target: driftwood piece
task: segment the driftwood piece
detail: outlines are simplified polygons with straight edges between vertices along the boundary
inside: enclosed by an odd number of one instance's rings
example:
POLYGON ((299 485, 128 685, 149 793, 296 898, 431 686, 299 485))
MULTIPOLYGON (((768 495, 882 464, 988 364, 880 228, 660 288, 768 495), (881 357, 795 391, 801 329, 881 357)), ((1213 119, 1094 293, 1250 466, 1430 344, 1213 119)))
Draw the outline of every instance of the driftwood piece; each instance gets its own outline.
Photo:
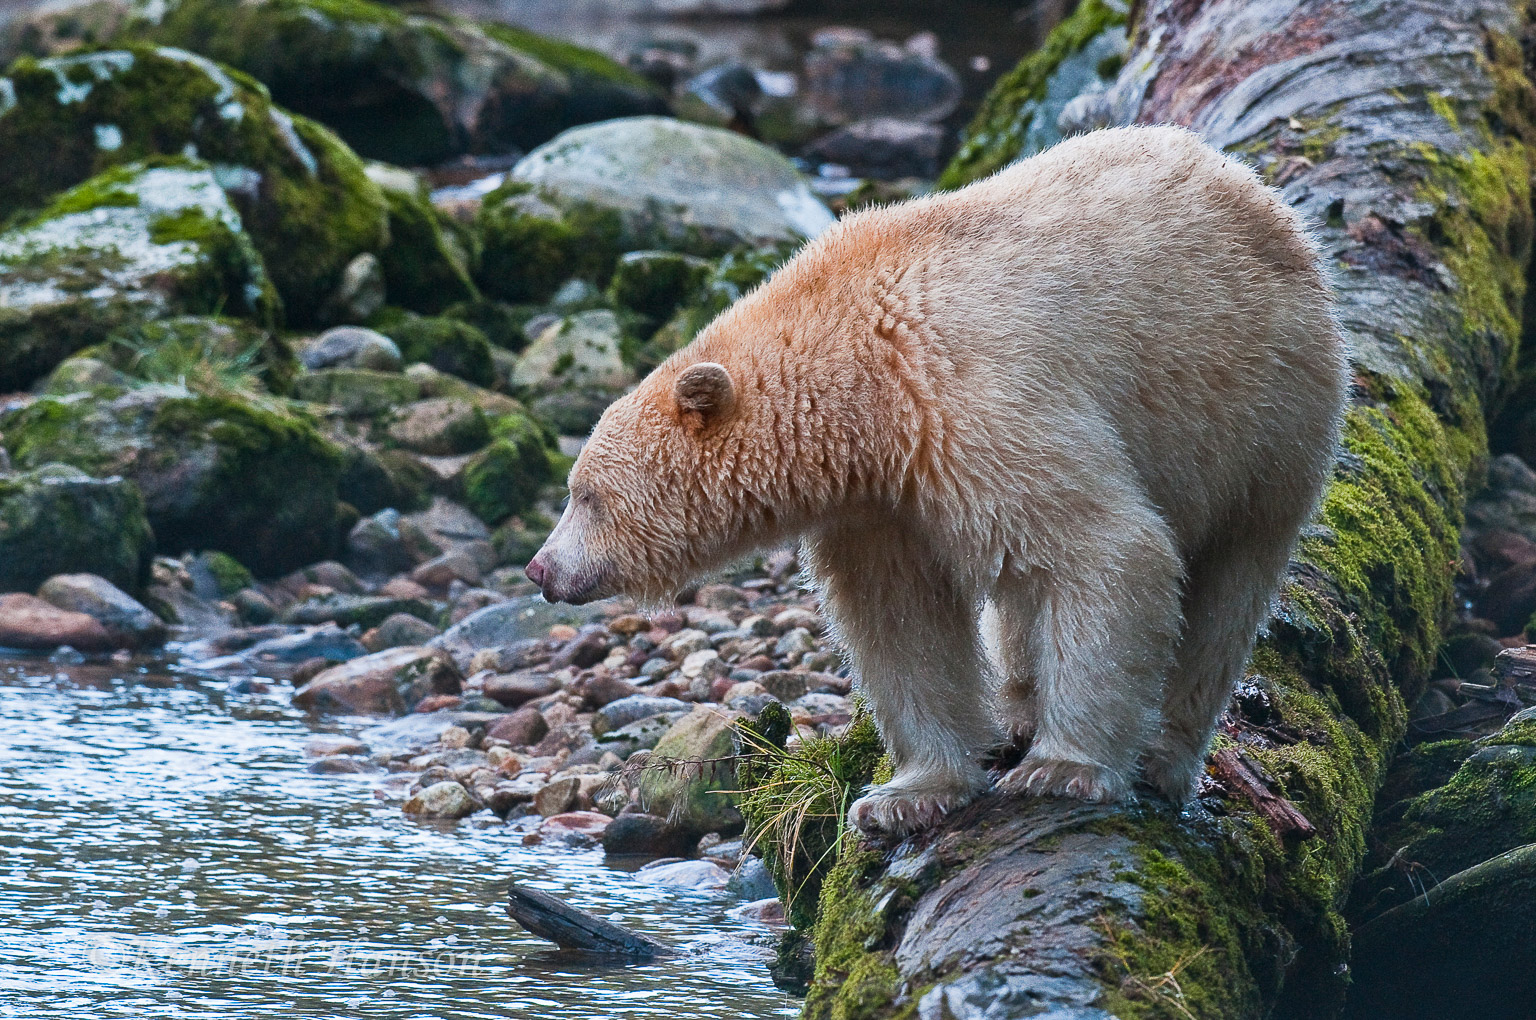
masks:
POLYGON ((549 893, 509 883, 507 913, 532 934, 549 941, 566 950, 641 960, 674 954, 675 950, 659 940, 630 930, 569 904, 549 893))
MULTIPOLYGON (((1430 677, 1452 603, 1462 505, 1486 466, 1485 423, 1515 383, 1532 232, 1533 94, 1522 51, 1530 23, 1524 0, 1148 0, 1132 5, 1125 58, 1106 90, 1079 94, 1060 114, 1066 130, 1125 123, 1181 122, 1257 167, 1314 226, 1336 280, 1339 322, 1350 344, 1357 379, 1334 480, 1315 524, 1305 532, 1273 621, 1244 682, 1272 712, 1240 745, 1275 787, 1223 757, 1212 763, 1222 779, 1183 814, 1155 801, 1110 809, 986 796, 929 832, 892 848, 846 838, 820 893, 814 936, 818 966, 806 1002, 806 1016, 938 1020, 1020 1017, 1328 1018, 1342 1011, 1350 980, 1350 933, 1340 911, 1364 856, 1374 794, 1407 729, 1407 709, 1430 677), (1276 839, 1275 822, 1303 831, 1303 820, 1317 838, 1276 839)), ((1077 40, 1041 50, 1074 53, 1077 40)))
POLYGON ((1303 813, 1290 801, 1274 792, 1271 781, 1259 767, 1235 748, 1226 748, 1211 755, 1210 771, 1219 783, 1248 800, 1265 819, 1276 836, 1283 839, 1289 837, 1307 839, 1316 835, 1316 829, 1303 813))

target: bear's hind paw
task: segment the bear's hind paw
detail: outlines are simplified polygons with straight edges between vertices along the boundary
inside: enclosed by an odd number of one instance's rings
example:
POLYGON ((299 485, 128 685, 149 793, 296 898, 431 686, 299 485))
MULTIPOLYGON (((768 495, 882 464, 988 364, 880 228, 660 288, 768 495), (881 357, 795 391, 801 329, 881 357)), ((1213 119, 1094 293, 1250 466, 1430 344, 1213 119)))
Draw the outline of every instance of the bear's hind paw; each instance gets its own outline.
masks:
POLYGON ((854 802, 850 808, 848 821, 861 832, 870 837, 901 838, 936 825, 944 816, 971 801, 975 792, 962 788, 908 789, 889 784, 872 788, 867 794, 854 802))
POLYGON ((1123 799, 1129 791, 1129 784, 1124 776, 1100 765, 1059 759, 1028 756, 1022 762, 1002 777, 997 786, 1001 792, 1034 796, 1064 797, 1095 803, 1106 803, 1123 799))

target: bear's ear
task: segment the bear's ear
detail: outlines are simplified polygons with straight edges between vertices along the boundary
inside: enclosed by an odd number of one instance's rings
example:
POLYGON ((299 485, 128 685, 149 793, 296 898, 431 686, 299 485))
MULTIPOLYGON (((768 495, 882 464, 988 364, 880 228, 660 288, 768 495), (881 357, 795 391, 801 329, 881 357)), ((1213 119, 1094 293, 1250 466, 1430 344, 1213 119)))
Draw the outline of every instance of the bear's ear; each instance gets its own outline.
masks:
POLYGON ((685 421, 698 428, 718 420, 730 411, 734 403, 734 385, 728 370, 718 363, 702 362, 688 367, 677 378, 674 392, 679 411, 685 421))

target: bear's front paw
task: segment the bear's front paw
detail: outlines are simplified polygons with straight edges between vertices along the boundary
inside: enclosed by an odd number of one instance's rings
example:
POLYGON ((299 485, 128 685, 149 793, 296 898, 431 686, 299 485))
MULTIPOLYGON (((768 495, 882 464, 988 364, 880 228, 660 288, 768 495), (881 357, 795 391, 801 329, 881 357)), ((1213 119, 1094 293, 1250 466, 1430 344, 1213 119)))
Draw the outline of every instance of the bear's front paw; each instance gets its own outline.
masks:
POLYGON ((861 832, 870 837, 900 838, 936 825, 945 815, 974 799, 974 791, 963 787, 941 787, 909 788, 893 783, 872 788, 865 796, 853 802, 847 821, 861 832))
POLYGON ((1005 774, 998 784, 998 789, 1006 793, 1072 798, 1095 803, 1113 802, 1124 798, 1130 789, 1126 777, 1110 769, 1094 764, 1042 757, 1027 756, 1020 764, 1005 774))

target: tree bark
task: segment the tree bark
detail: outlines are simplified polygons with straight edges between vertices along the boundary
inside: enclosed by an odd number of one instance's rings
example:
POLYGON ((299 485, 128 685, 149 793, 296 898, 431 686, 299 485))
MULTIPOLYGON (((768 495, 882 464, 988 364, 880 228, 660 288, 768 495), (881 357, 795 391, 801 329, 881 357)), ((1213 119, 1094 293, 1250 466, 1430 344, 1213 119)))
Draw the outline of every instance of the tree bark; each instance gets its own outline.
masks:
MULTIPOLYGON (((844 835, 837 862, 822 886, 814 937, 818 964, 804 1010, 809 1017, 1011 1018, 1331 1016, 1340 1010, 1349 981, 1350 934, 1339 912, 1363 856, 1374 791, 1406 728, 1406 708, 1427 678, 1451 603, 1462 503, 1486 461, 1485 417, 1514 383, 1531 234, 1532 94, 1520 47, 1528 12, 1511 0, 1151 0, 1129 12, 1129 52, 1107 89, 1077 98, 1059 114, 1066 129, 1122 123, 1180 122, 1256 166, 1315 225, 1337 278, 1338 317, 1351 344, 1357 375, 1335 479, 1292 564, 1276 613, 1219 734, 1201 798, 1181 815, 1156 800, 1114 808, 986 796, 938 828, 890 850, 844 835)), ((1013 159, 1027 124, 1017 96, 1001 96, 986 109, 945 183, 955 185, 1013 159)), ((1042 103, 1051 73, 1099 31, 1121 31, 1101 0, 1084 0, 1069 40, 1047 45, 1052 63, 1017 76, 1042 103)))

